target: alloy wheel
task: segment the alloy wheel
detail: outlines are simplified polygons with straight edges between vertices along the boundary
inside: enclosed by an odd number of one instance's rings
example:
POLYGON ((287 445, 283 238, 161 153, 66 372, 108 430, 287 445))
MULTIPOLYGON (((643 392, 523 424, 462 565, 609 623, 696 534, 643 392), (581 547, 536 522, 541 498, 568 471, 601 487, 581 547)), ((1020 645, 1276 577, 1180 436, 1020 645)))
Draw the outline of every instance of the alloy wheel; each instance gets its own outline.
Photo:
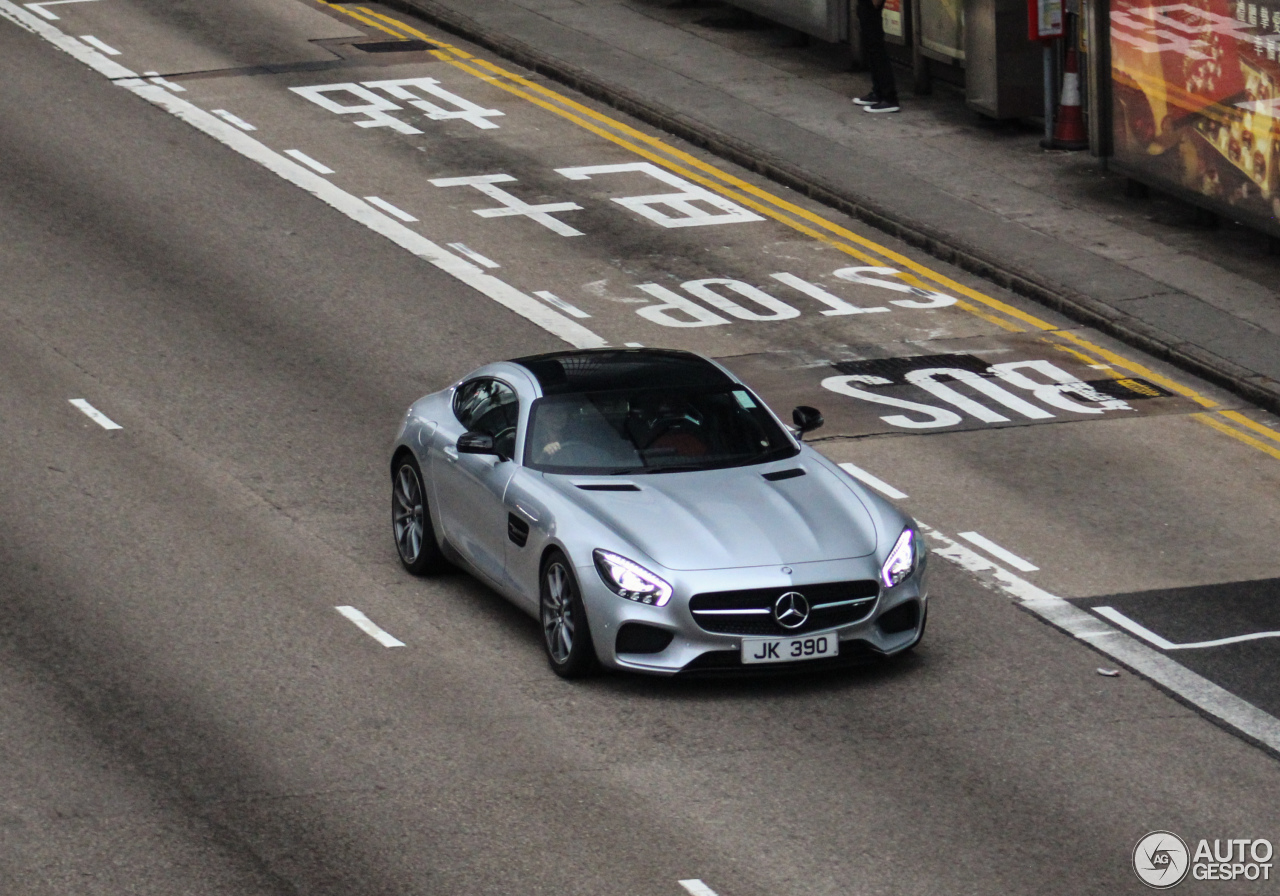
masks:
POLYGON ((547 649, 552 659, 559 664, 568 663, 574 644, 575 621, 573 610, 573 587, 572 580, 562 563, 555 561, 550 564, 544 573, 544 594, 542 602, 542 623, 547 649))
POLYGON ((422 550, 424 529, 423 520, 425 511, 422 486, 417 473, 407 462, 398 469, 393 489, 393 529, 396 543, 402 560, 407 564, 412 564, 417 560, 422 550))

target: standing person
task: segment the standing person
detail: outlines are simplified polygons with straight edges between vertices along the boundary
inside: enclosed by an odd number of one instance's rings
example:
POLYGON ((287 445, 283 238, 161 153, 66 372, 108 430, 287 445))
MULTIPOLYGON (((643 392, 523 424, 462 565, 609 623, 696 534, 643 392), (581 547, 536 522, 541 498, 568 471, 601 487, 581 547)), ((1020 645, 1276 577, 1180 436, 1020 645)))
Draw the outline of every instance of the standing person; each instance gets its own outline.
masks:
POLYGON ((882 15, 885 0, 858 0, 857 5, 862 50, 872 78, 872 91, 865 96, 852 99, 854 103, 862 107, 865 113, 895 113, 900 111, 894 77, 885 42, 882 15))

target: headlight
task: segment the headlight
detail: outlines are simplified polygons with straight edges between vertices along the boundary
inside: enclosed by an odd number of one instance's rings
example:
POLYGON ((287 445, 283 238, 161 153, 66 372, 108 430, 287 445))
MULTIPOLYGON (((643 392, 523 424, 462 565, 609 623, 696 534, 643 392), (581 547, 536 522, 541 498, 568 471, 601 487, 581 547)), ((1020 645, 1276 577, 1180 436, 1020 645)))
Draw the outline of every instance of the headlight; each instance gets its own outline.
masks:
POLYGON ((915 532, 909 527, 903 530, 882 566, 880 573, 880 578, 885 587, 889 588, 898 585, 913 573, 916 565, 915 532))
POLYGON ((655 606, 665 606, 672 593, 671 585, 653 573, 631 560, 607 551, 596 549, 593 553, 595 565, 602 579, 615 594, 626 599, 655 606))

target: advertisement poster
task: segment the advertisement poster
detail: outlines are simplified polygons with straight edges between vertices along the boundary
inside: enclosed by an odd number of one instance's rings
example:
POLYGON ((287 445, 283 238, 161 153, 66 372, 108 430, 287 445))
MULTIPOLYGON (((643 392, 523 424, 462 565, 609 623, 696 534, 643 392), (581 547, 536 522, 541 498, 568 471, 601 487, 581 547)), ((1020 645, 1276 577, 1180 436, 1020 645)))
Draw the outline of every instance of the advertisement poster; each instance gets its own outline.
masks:
POLYGON ((1062 0, 1028 0, 1029 40, 1047 40, 1063 36, 1063 19, 1062 0))
POLYGON ((1229 0, 1193 0, 1174 4, 1144 0, 1112 0, 1111 25, 1114 149, 1117 163, 1152 183, 1195 195, 1224 213, 1277 232, 1280 144, 1277 138, 1280 68, 1280 0, 1270 4, 1229 0))
POLYGON ((885 0, 882 10, 882 17, 883 29, 886 37, 896 43, 904 43, 903 17, 902 13, 903 7, 903 0, 885 0))
POLYGON ((920 43, 926 49, 948 60, 963 60, 965 55, 964 50, 964 5, 962 0, 920 0, 920 43))

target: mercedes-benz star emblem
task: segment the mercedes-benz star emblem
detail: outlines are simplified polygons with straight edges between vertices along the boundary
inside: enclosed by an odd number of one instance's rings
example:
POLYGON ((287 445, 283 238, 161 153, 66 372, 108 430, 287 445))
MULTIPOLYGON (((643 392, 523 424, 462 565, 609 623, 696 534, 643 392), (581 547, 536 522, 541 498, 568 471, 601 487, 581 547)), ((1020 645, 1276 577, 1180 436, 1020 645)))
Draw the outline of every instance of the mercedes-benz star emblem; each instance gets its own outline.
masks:
POLYGON ((773 615, 778 624, 784 628, 791 630, 799 628, 809 619, 810 607, 806 598, 798 592, 791 591, 783 594, 773 603, 773 615))

